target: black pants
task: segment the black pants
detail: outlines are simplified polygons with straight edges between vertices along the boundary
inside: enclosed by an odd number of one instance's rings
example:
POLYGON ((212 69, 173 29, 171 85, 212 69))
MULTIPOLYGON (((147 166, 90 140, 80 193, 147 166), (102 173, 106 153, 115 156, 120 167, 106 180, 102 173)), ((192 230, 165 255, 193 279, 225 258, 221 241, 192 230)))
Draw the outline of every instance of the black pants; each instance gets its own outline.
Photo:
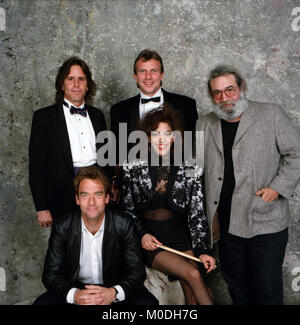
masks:
MULTIPOLYGON (((144 285, 143 285, 136 287, 131 294, 127 297, 126 297, 124 301, 112 303, 114 304, 111 305, 159 305, 159 303, 157 299, 150 293, 144 285)), ((66 300, 66 298, 63 300, 50 292, 45 292, 45 293, 38 297, 33 303, 33 305, 66 305, 68 304, 66 300)))
POLYGON ((229 291, 234 304, 240 305, 251 304, 274 305, 279 305, 283 304, 283 291, 282 268, 285 251, 288 239, 288 228, 284 230, 276 233, 260 235, 248 239, 235 236, 228 234, 222 234, 219 243, 219 254, 222 274, 228 286, 229 291))

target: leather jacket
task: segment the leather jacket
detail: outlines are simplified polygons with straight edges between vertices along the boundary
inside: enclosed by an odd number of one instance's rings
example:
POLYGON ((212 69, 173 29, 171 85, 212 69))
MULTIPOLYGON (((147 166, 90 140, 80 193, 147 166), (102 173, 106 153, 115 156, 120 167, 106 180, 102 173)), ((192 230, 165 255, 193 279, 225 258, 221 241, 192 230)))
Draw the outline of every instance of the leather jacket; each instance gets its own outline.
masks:
MULTIPOLYGON (((131 217, 115 208, 106 207, 105 216, 105 224, 102 251, 103 286, 108 287, 119 285, 124 289, 125 297, 137 286, 142 285, 146 277, 145 267, 142 256, 140 244, 136 234, 133 221, 131 217)), ((81 210, 78 208, 59 220, 55 220, 53 224, 44 266, 42 280, 47 290, 65 300, 70 289, 76 286, 77 277, 79 272, 79 265, 81 242, 81 210)))

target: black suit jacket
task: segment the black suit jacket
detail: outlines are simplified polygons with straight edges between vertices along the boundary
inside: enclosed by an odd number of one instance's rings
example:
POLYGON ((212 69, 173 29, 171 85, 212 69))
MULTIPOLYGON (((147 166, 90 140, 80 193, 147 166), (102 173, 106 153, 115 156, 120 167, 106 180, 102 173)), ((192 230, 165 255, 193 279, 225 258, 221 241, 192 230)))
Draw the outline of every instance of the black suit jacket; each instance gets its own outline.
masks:
MULTIPOLYGON (((73 188, 74 169, 73 164, 70 143, 63 108, 61 104, 54 105, 40 109, 34 112, 32 123, 29 147, 29 182, 35 206, 37 211, 45 210, 49 209, 54 217, 60 216, 71 210, 75 205, 75 200, 73 188)), ((101 131, 106 129, 106 124, 104 114, 98 109, 87 105, 88 113, 92 123, 95 133, 95 137, 101 131)))
MULTIPOLYGON (((115 285, 120 285, 123 289, 126 297, 145 281, 146 275, 141 249, 135 230, 132 218, 128 215, 114 208, 106 207, 105 216, 105 223, 102 250, 103 287, 111 287, 115 285)), ((77 207, 73 212, 69 213, 59 220, 55 220, 54 222, 49 240, 49 245, 46 256, 43 273, 42 280, 47 290, 65 301, 69 290, 74 287, 79 287, 76 283, 79 272, 79 266, 81 243, 81 211, 77 207)))
MULTIPOLYGON (((140 94, 135 96, 124 100, 117 103, 112 106, 110 110, 111 126, 111 131, 115 134, 117 143, 117 154, 119 151, 118 147, 119 139, 119 123, 127 123, 127 140, 128 138, 128 134, 136 129, 139 119, 139 112, 140 94)), ((162 89, 165 103, 166 101, 174 109, 181 111, 184 119, 185 128, 183 129, 186 131, 194 131, 196 122, 198 118, 198 115, 196 107, 196 101, 189 97, 181 95, 168 92, 162 89)))

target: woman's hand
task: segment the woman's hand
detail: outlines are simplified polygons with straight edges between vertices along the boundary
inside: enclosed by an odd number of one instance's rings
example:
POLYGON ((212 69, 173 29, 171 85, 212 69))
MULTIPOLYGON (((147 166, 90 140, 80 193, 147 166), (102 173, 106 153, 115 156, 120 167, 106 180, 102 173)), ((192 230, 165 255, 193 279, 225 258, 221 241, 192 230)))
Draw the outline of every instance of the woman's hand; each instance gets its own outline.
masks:
POLYGON ((150 234, 145 234, 142 238, 141 242, 142 246, 143 249, 152 251, 158 248, 155 244, 161 245, 162 243, 157 240, 156 237, 155 237, 150 234))
POLYGON ((215 258, 211 256, 206 254, 203 254, 199 256, 199 258, 203 264, 206 269, 207 269, 207 274, 216 268, 216 263, 215 258))

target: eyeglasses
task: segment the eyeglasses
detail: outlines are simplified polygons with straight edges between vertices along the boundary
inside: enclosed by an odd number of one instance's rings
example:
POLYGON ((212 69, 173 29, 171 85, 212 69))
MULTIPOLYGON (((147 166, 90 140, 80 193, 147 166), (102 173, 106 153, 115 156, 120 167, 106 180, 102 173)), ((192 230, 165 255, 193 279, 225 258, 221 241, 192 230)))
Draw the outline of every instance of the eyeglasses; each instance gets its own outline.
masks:
POLYGON ((237 91, 238 87, 228 86, 224 91, 216 90, 212 91, 212 97, 216 100, 220 100, 222 98, 223 94, 224 92, 226 96, 231 98, 231 97, 235 96, 235 95, 237 91))

